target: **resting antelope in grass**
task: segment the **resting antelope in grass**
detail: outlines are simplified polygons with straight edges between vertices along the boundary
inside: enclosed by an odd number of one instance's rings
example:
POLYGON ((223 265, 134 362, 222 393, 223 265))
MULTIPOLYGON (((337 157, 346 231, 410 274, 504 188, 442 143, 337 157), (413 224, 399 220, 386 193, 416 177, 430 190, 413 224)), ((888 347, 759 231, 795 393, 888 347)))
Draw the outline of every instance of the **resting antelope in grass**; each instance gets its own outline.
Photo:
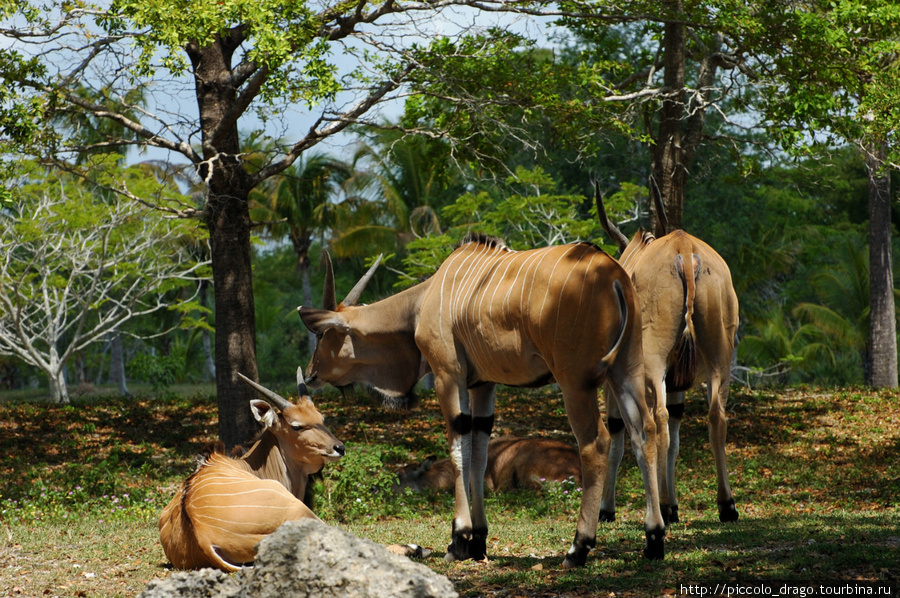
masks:
POLYGON ((303 500, 307 495, 309 476, 321 470, 326 463, 338 460, 345 454, 344 445, 324 426, 324 418, 312 403, 298 369, 299 401, 295 404, 239 374, 240 378, 268 399, 251 401, 251 410, 264 429, 246 453, 238 459, 227 457, 217 449, 202 455, 198 469, 188 478, 162 513, 159 520, 160 538, 166 556, 177 569, 189 569, 210 566, 232 572, 254 560, 256 544, 286 521, 304 518, 318 519, 303 500))
POLYGON ((647 558, 663 558, 665 529, 659 507, 655 421, 644 399, 640 315, 631 282, 623 269, 611 257, 591 244, 583 243, 517 252, 495 239, 473 236, 466 238, 428 281, 370 305, 355 305, 376 264, 339 305, 335 305, 333 275, 328 259, 323 310, 300 306, 299 312, 305 324, 319 339, 306 373, 309 386, 367 384, 396 402, 410 396, 417 381, 430 370, 434 372, 435 390, 445 421, 455 477, 455 509, 447 560, 485 557, 488 523, 485 515, 483 489, 489 438, 494 424, 494 385, 539 386, 556 381, 561 389, 569 422, 578 442, 584 490, 575 537, 563 563, 567 567, 582 566, 595 541, 610 438, 600 419, 597 390, 603 381, 616 390, 615 399, 624 418, 643 476, 647 500, 645 522, 647 558))
MULTIPOLYGON (((508 490, 520 488, 540 489, 544 481, 561 481, 572 478, 580 485, 581 481, 580 461, 576 450, 568 443, 546 438, 522 438, 507 436, 489 439, 484 485, 490 491, 508 490)), ((437 460, 432 456, 419 463, 406 466, 398 471, 398 482, 394 491, 409 488, 417 492, 427 489, 438 490, 448 490, 454 488, 455 478, 452 462, 449 458, 437 460)))
MULTIPOLYGON (((655 404, 659 444, 659 461, 667 465, 659 468, 662 510, 667 522, 678 522, 678 506, 675 488, 675 468, 679 447, 679 431, 684 409, 685 391, 705 378, 708 386, 708 426, 717 474, 719 520, 725 522, 738 520, 738 514, 728 479, 725 450, 727 423, 725 408, 729 390, 731 363, 738 323, 738 303, 727 264, 709 245, 681 230, 666 232, 665 212, 661 205, 656 205, 660 222, 655 235, 641 229, 629 241, 608 219, 598 189, 595 195, 601 225, 621 249, 619 261, 631 277, 642 311, 644 368, 649 404, 655 404)), ((612 441, 611 463, 603 496, 601 520, 614 520, 616 472, 624 451, 623 423, 613 404, 608 420, 612 441)))

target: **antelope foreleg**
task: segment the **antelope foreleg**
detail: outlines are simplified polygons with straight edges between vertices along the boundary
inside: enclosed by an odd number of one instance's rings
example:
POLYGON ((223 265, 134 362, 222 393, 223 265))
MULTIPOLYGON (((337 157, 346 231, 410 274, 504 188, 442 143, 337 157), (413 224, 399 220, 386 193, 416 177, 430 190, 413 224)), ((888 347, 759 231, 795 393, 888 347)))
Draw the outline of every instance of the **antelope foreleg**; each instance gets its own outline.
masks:
POLYGON ((451 376, 435 376, 435 388, 445 420, 451 462, 453 466, 455 480, 454 484, 455 504, 451 533, 451 543, 448 547, 445 559, 449 562, 470 558, 470 545, 473 535, 473 527, 469 501, 469 487, 472 447, 472 430, 473 420, 470 408, 468 390, 451 376))
POLYGON ((662 494, 661 501, 661 508, 666 524, 679 522, 678 504, 676 492, 675 475, 675 469, 680 447, 680 428, 683 417, 685 392, 677 392, 668 396, 666 408, 668 418, 667 422, 668 440, 668 450, 660 456, 664 459, 659 462, 659 470, 664 474, 660 488, 662 494))
POLYGON ((488 458, 488 448, 494 421, 494 385, 490 384, 471 389, 469 393, 473 416, 472 421, 472 435, 471 465, 469 482, 471 491, 471 505, 472 535, 469 545, 469 557, 478 560, 485 559, 488 525, 484 503, 484 481, 488 458))

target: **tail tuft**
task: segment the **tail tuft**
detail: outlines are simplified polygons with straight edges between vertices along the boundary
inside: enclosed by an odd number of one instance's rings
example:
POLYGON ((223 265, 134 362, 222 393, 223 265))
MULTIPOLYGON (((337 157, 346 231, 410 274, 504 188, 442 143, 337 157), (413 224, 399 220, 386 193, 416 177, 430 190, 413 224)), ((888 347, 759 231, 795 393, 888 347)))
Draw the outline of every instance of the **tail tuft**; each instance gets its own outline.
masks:
POLYGON ((692 387, 697 371, 697 361, 698 361, 696 344, 692 335, 683 334, 673 353, 673 363, 666 375, 666 392, 673 392, 686 391, 692 387))

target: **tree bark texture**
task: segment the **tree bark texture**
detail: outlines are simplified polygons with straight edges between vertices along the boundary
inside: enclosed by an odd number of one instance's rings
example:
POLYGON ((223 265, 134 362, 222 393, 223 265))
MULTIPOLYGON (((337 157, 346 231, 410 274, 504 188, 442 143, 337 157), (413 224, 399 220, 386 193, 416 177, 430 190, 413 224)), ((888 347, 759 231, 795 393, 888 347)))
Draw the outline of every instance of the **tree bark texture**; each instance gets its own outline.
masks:
POLYGON ((125 371, 125 363, 123 342, 119 331, 114 331, 110 337, 110 364, 109 381, 117 386, 120 396, 129 396, 130 393, 127 387, 127 383, 125 371))
POLYGON ((220 438, 229 449, 252 438, 258 428, 248 407, 255 392, 236 378, 239 372, 254 380, 258 378, 255 338, 255 314, 252 281, 250 233, 251 229, 248 200, 252 182, 239 157, 240 145, 236 120, 229 122, 229 113, 236 103, 236 90, 230 79, 232 57, 239 44, 225 35, 203 47, 187 47, 193 65, 200 118, 204 161, 199 170, 200 176, 207 182, 208 194, 205 209, 205 221, 209 229, 216 319, 215 351, 216 379, 220 438))
POLYGON ((876 388, 894 388, 898 386, 897 340, 892 262, 890 184, 889 171, 883 166, 887 147, 882 143, 872 145, 866 153, 866 159, 869 182, 869 235, 870 283, 870 325, 869 352, 871 363, 869 384, 876 388))
MULTIPOLYGON (((682 227, 686 188, 693 159, 702 140, 707 104, 713 89, 718 68, 717 57, 722 41, 718 36, 713 39, 714 47, 703 48, 697 71, 696 88, 688 99, 685 76, 688 56, 686 49, 687 28, 681 22, 669 22, 665 26, 662 44, 664 75, 664 90, 666 94, 658 115, 659 121, 654 143, 651 147, 651 170, 649 183, 651 228, 658 235, 664 232, 659 227, 659 218, 656 213, 654 195, 658 196, 665 209, 668 231, 682 227)), ((683 1, 671 0, 666 3, 674 16, 683 11, 683 1)), ((647 130, 652 134, 648 116, 647 130)))
MULTIPOLYGON (((685 28, 683 24, 670 22, 665 25, 663 41, 664 87, 666 94, 659 113, 659 122, 655 142, 651 149, 651 171, 649 185, 652 229, 657 231, 658 219, 655 213, 653 196, 657 194, 665 208, 669 229, 681 228, 684 200, 684 190, 687 179, 687 166, 683 161, 682 121, 685 115, 685 28)), ((680 9, 682 4, 680 0, 666 3, 675 10, 680 9)))

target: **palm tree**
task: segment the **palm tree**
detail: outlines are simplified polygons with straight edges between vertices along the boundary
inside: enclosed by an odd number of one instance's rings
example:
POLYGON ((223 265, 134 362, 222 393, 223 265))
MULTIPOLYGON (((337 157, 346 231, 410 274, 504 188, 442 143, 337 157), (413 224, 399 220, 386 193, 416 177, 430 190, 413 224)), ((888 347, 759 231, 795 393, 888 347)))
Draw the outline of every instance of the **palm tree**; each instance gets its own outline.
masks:
POLYGON ((867 247, 855 239, 847 239, 843 250, 837 252, 837 260, 834 267, 816 273, 809 279, 819 303, 800 303, 793 310, 794 316, 815 326, 830 338, 836 348, 846 348, 858 352, 864 365, 866 382, 871 384, 872 366, 870 327, 870 315, 869 256, 867 247))
POLYGON ((447 146, 441 142, 404 134, 388 125, 384 128, 367 132, 370 142, 361 144, 354 157, 357 173, 344 187, 347 197, 342 214, 342 222, 331 245, 337 255, 344 257, 396 252, 412 240, 441 230, 438 215, 440 209, 461 192, 459 172, 452 164, 447 146), (370 164, 369 168, 358 168, 359 164, 370 164))
MULTIPOLYGON (((334 201, 342 193, 342 186, 353 174, 352 167, 341 161, 324 154, 313 154, 299 158, 293 166, 269 182, 265 187, 251 192, 251 218, 263 226, 267 234, 273 239, 289 238, 297 259, 296 268, 301 281, 304 305, 312 305, 312 293, 309 275, 310 262, 309 251, 317 235, 323 236, 333 226, 339 212, 334 201)), ((309 332, 308 339, 310 354, 314 351, 316 338, 309 332)))

